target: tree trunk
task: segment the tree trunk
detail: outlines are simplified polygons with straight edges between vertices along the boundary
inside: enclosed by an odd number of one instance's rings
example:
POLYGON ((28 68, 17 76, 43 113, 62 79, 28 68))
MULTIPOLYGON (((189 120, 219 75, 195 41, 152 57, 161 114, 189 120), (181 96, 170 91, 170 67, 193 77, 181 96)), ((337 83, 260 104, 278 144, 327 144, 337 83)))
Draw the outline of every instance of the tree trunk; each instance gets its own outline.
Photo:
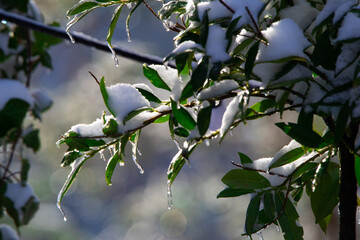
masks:
POLYGON ((339 143, 340 155, 340 162, 341 166, 340 175, 339 205, 340 223, 339 240, 356 240, 356 221, 357 199, 357 184, 355 172, 355 156, 351 153, 349 149, 354 149, 355 138, 356 138, 358 127, 353 125, 349 128, 352 130, 349 137, 344 134, 343 138, 344 142, 339 143))

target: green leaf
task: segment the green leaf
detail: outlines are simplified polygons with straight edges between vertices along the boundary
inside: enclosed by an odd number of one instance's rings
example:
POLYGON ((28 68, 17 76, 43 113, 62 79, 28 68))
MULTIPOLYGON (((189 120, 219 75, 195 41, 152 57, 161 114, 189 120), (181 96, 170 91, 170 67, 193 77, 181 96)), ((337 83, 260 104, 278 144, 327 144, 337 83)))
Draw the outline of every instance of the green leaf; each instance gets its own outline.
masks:
POLYGON ((264 211, 268 219, 272 220, 275 219, 275 214, 276 210, 274 196, 272 192, 268 192, 264 194, 263 199, 264 211))
POLYGON ((126 22, 126 30, 128 37, 129 42, 131 40, 130 29, 129 25, 130 21, 132 15, 135 11, 141 4, 142 2, 143 4, 143 0, 137 0, 136 4, 130 11, 127 17, 126 22))
POLYGON ((236 189, 261 189, 266 188, 271 186, 269 181, 264 177, 257 172, 248 170, 240 169, 233 169, 228 172, 221 180, 224 184, 231 188, 236 189))
POLYGON ((195 128, 196 124, 196 123, 188 111, 181 106, 180 107, 180 108, 177 107, 177 103, 175 102, 171 99, 172 112, 176 120, 184 127, 189 130, 193 130, 195 128))
POLYGON ((320 65, 322 65, 325 69, 330 70, 335 69, 336 62, 339 54, 340 54, 341 50, 341 45, 332 45, 332 41, 330 35, 330 30, 325 30, 316 40, 316 42, 311 59, 315 66, 320 65))
POLYGON ((82 156, 80 152, 77 150, 72 150, 74 151, 69 151, 65 153, 61 162, 61 167, 65 167, 70 165, 72 163, 77 159, 81 157, 82 156))
POLYGON ((257 53, 258 53, 259 47, 260 42, 256 42, 249 50, 247 54, 245 65, 245 73, 246 79, 250 79, 254 65, 257 53))
POLYGON ((257 232, 256 223, 259 213, 260 204, 261 200, 259 195, 256 195, 256 196, 252 198, 248 206, 246 214, 245 226, 245 230, 246 234, 251 235, 251 234, 257 232))
POLYGON ((183 91, 182 92, 180 100, 181 101, 190 97, 194 95, 195 91, 196 92, 203 87, 205 80, 206 82, 209 63, 209 58, 205 56, 201 60, 198 66, 197 67, 193 72, 190 80, 186 85, 183 91))
POLYGON ((123 7, 125 5, 123 4, 122 4, 118 6, 114 12, 114 13, 112 17, 111 22, 109 27, 107 36, 106 40, 110 46, 111 48, 112 44, 111 43, 113 34, 117 23, 123 7))
POLYGON ((142 96, 146 98, 149 102, 161 103, 163 102, 152 93, 144 89, 136 87, 136 89, 140 92, 142 96))
POLYGON ((209 26, 209 22, 208 11, 210 10, 205 10, 204 12, 203 21, 201 22, 200 31, 200 44, 204 47, 206 47, 207 37, 208 39, 209 26))
POLYGON ((284 165, 295 161, 301 157, 306 153, 302 147, 298 147, 298 148, 293 149, 283 155, 270 166, 269 169, 276 168, 284 165))
POLYGON ((198 120, 197 118, 198 124, 198 129, 201 136, 203 136, 207 131, 210 125, 211 117, 212 108, 211 106, 207 106, 209 107, 201 108, 198 114, 198 120))
MULTIPOLYGON (((297 62, 295 61, 291 61, 287 63, 281 68, 281 70, 280 71, 276 73, 272 79, 269 81, 271 82, 276 80, 284 76, 292 70, 297 64, 297 62)), ((273 85, 270 86, 274 87, 273 85)), ((286 82, 289 80, 285 81, 286 82)))
POLYGON ((167 90, 171 92, 171 90, 164 81, 159 75, 157 71, 154 69, 145 64, 143 66, 143 73, 144 75, 155 87, 167 90))
POLYGON ((314 215, 316 219, 316 223, 318 223, 332 213, 333 209, 335 208, 339 201, 339 166, 332 162, 328 162, 328 165, 321 164, 320 168, 317 172, 317 176, 315 180, 315 190, 311 193, 310 198, 311 205, 314 215), (321 172, 321 174, 318 173, 321 172))
POLYGON ((14 128, 20 128, 28 110, 30 105, 26 102, 22 100, 18 99, 10 99, 3 108, 0 112, 0 138, 5 136, 8 131, 14 128))
POLYGON ((163 123, 169 121, 169 117, 171 116, 167 115, 164 115, 166 116, 163 116, 155 120, 154 123, 163 123))
POLYGON ((178 154, 174 156, 174 157, 170 163, 168 168, 167 175, 168 181, 170 185, 171 185, 177 176, 184 165, 185 163, 185 159, 181 154, 181 152, 178 153, 178 154))
POLYGON ((185 12, 184 8, 186 7, 187 2, 185 1, 171 1, 167 3, 163 5, 163 6, 159 11, 158 13, 161 20, 162 20, 166 19, 170 17, 172 13, 183 13, 185 12))
POLYGON ((246 118, 249 119, 257 119, 259 116, 256 115, 264 113, 268 110, 276 107, 276 103, 274 99, 265 99, 261 101, 256 103, 246 110, 246 118))
POLYGON ((106 167, 105 176, 106 181, 107 185, 112 185, 112 183, 111 181, 113 173, 117 164, 117 163, 121 161, 121 159, 119 151, 116 151, 114 155, 109 159, 106 167))
POLYGON ((297 224, 299 217, 299 216, 291 200, 292 199, 287 198, 285 206, 284 205, 285 201, 285 197, 283 192, 279 191, 275 191, 275 201, 277 214, 279 217, 278 221, 284 235, 284 239, 287 240, 302 240, 303 238, 303 228, 297 224))
POLYGON ((305 128, 303 126, 293 123, 287 123, 289 124, 281 123, 276 123, 275 125, 282 129, 285 133, 298 142, 303 145, 312 148, 319 148, 324 147, 325 142, 324 139, 311 129, 305 128))
POLYGON ((93 9, 99 7, 100 5, 99 3, 92 1, 82 1, 72 7, 67 13, 67 16, 70 16, 78 14, 87 10, 93 9))
POLYGON ((188 130, 185 130, 187 129, 180 127, 178 127, 173 130, 174 134, 175 134, 181 137, 185 137, 185 138, 189 136, 189 134, 188 130))
POLYGON ((255 192, 253 190, 245 189, 240 189, 226 188, 220 192, 217 196, 217 198, 224 198, 235 197, 255 192))
POLYGON ((355 157, 355 172, 358 185, 360 188, 360 156, 356 154, 355 157))
POLYGON ((21 183, 23 184, 27 182, 29 169, 30 169, 30 163, 28 159, 22 158, 21 159, 21 173, 20 171, 21 183))
POLYGON ((39 131, 40 130, 36 129, 34 130, 33 130, 23 137, 23 141, 26 146, 32 149, 33 149, 34 152, 37 152, 40 148, 40 144, 39 131))
POLYGON ((239 44, 233 51, 231 55, 240 55, 243 50, 251 44, 254 40, 250 38, 246 39, 239 44))
POLYGON ((322 230, 325 235, 326 233, 326 231, 332 217, 332 212, 331 214, 319 221, 318 223, 322 230))
POLYGON ((289 63, 294 61, 297 62, 307 62, 307 60, 308 59, 297 56, 290 56, 288 57, 287 57, 275 60, 265 61, 257 62, 257 64, 260 63, 286 63, 290 62, 289 63))
POLYGON ((102 140, 89 139, 82 137, 80 137, 77 133, 73 132, 67 132, 63 137, 62 141, 61 139, 61 144, 65 142, 68 146, 69 147, 67 151, 70 151, 75 149, 79 151, 89 151, 90 149, 90 147, 95 147, 104 145, 106 143, 102 140))
POLYGON ((57 199, 57 206, 61 212, 66 220, 65 213, 61 207, 61 203, 63 198, 71 186, 80 170, 81 170, 82 165, 91 157, 89 155, 88 157, 80 159, 79 160, 73 167, 71 172, 70 172, 66 181, 58 194, 57 199))
POLYGON ((30 221, 35 215, 35 214, 39 208, 39 201, 33 196, 28 199, 28 200, 25 204, 25 205, 21 207, 21 211, 23 212, 23 215, 21 224, 24 225, 28 224, 30 221))
POLYGON ((250 164, 254 162, 246 155, 244 153, 238 152, 238 156, 239 154, 241 164, 250 164))
POLYGON ((102 127, 102 132, 106 135, 113 135, 117 133, 118 131, 118 124, 115 119, 111 118, 109 119, 108 119, 104 125, 103 129, 102 127))
POLYGON ((342 138, 343 134, 345 131, 347 124, 349 118, 351 113, 350 108, 348 105, 348 102, 345 102, 341 108, 339 112, 338 116, 335 123, 334 140, 334 145, 337 147, 342 138))
POLYGON ((101 93, 105 104, 107 108, 114 117, 116 117, 116 116, 112 110, 110 108, 108 101, 109 97, 107 91, 105 83, 105 81, 104 77, 102 77, 99 83, 101 93))
POLYGON ((133 118, 139 114, 145 111, 153 111, 153 109, 149 107, 142 107, 144 108, 137 109, 133 111, 132 111, 123 119, 123 123, 125 126, 125 123, 133 118))

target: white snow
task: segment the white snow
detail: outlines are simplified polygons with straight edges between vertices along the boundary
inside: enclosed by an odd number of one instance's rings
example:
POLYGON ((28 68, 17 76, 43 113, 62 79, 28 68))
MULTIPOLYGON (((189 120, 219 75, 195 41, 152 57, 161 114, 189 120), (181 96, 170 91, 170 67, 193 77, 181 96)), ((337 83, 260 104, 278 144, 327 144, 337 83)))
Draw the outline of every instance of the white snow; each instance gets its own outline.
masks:
POLYGON ((267 61, 271 61, 293 56, 295 56, 307 59, 307 57, 304 53, 304 49, 310 46, 310 44, 304 36, 303 32, 299 27, 293 20, 289 19, 283 19, 279 21, 274 23, 267 29, 262 32, 263 36, 267 39, 269 45, 262 44, 260 45, 259 52, 257 56, 257 62, 267 61))
POLYGON ((249 14, 246 9, 246 7, 248 8, 252 16, 255 20, 257 23, 258 16, 260 12, 264 7, 264 3, 262 1, 258 0, 240 0, 242 1, 236 0, 227 0, 229 1, 225 1, 235 12, 232 17, 232 21, 241 16, 237 24, 237 28, 239 28, 247 24, 249 24, 254 27, 253 24, 252 20, 249 14))
POLYGON ((120 84, 113 85, 107 88, 108 95, 109 97, 108 101, 109 107, 115 115, 118 122, 123 122, 124 118, 131 112, 137 109, 144 107, 150 107, 149 101, 143 97, 139 91, 132 85, 128 84, 118 83, 120 84))
POLYGON ((233 16, 232 15, 232 13, 222 4, 218 1, 213 1, 209 2, 201 2, 197 4, 198 15, 202 23, 204 16, 206 9, 209 19, 210 22, 220 18, 229 17, 233 16))
POLYGON ((17 234, 14 229, 13 229, 8 225, 4 224, 0 224, 0 229, 1 235, 3 240, 18 240, 20 239, 18 235, 17 234))
POLYGON ((159 75, 171 90, 171 94, 170 96, 174 101, 178 101, 181 96, 183 82, 179 79, 177 70, 163 65, 149 65, 149 66, 157 71, 159 75))
POLYGON ((230 57, 228 53, 227 54, 226 49, 228 42, 226 38, 226 30, 222 28, 218 25, 210 25, 209 28, 208 36, 206 44, 207 55, 211 57, 211 62, 215 63, 216 62, 222 62, 228 60, 230 57))
POLYGON ((181 43, 173 50, 172 51, 169 55, 174 54, 178 54, 187 52, 191 50, 192 49, 198 49, 196 50, 205 52, 205 50, 201 45, 194 42, 194 41, 189 40, 181 43))
POLYGON ((239 84, 236 81, 232 80, 222 80, 224 81, 216 82, 215 82, 213 86, 211 86, 201 91, 197 96, 197 97, 199 100, 203 100, 216 97, 221 96, 229 92, 238 88, 239 88, 239 84))
MULTIPOLYGON (((285 179, 283 176, 288 176, 298 167, 303 163, 313 157, 318 153, 313 152, 312 153, 304 155, 295 161, 285 165, 271 169, 270 172, 276 174, 283 175, 281 176, 273 175, 266 173, 258 172, 262 175, 268 179, 272 186, 277 186, 283 183, 285 179)), ((294 140, 292 140, 289 144, 283 147, 280 151, 275 154, 273 158, 263 158, 256 160, 252 163, 243 165, 250 168, 259 170, 267 172, 269 171, 269 167, 275 162, 282 156, 288 152, 302 146, 294 140)))
POLYGON ((99 118, 93 122, 89 124, 85 124, 81 123, 73 126, 70 128, 69 132, 75 132, 81 136, 85 137, 96 136, 101 136, 105 134, 102 132, 103 126, 104 128, 103 120, 99 118))
POLYGON ((39 89, 32 89, 31 92, 31 94, 35 102, 35 106, 40 110, 42 111, 47 109, 51 106, 53 102, 49 95, 45 92, 39 89))
POLYGON ((338 31, 338 35, 336 40, 338 41, 355 38, 360 38, 360 19, 356 14, 349 12, 344 18, 342 23, 341 26, 338 31))
POLYGON ((230 128, 240 110, 239 106, 240 100, 242 97, 244 93, 242 92, 241 92, 235 97, 234 97, 228 105, 225 111, 222 119, 222 123, 220 129, 220 137, 222 138, 224 135, 230 128))
POLYGON ((318 10, 312 7, 311 6, 306 0, 295 0, 294 2, 294 6, 287 8, 283 9, 280 13, 280 17, 283 19, 287 18, 291 19, 303 30, 309 26, 313 21, 318 13, 318 10))
POLYGON ((20 81, 5 79, 0 79, 0 110, 4 107, 9 100, 14 99, 20 99, 30 104, 30 106, 33 106, 33 99, 31 95, 25 85, 19 82, 20 81))
POLYGON ((315 23, 317 25, 324 21, 327 18, 332 14, 334 13, 333 23, 335 23, 342 18, 342 17, 351 7, 357 3, 357 1, 355 0, 328 0, 323 8, 317 16, 315 23))
POLYGON ((8 183, 7 186, 6 193, 5 191, 5 196, 13 201, 14 205, 13 204, 14 207, 17 211, 21 220, 23 217, 23 211, 21 208, 25 206, 28 201, 32 198, 34 198, 33 202, 39 202, 38 197, 34 194, 33 190, 29 184, 22 185, 21 183, 8 183))

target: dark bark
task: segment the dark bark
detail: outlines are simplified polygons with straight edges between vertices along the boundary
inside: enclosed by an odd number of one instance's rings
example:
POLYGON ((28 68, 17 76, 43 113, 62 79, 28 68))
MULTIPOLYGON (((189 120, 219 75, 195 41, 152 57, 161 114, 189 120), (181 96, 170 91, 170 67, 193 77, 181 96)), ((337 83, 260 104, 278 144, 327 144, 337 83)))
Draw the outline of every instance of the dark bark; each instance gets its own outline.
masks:
POLYGON ((344 133, 343 140, 339 145, 341 169, 340 172, 340 177, 339 206, 340 221, 339 240, 356 240, 356 221, 357 199, 357 184, 355 172, 355 156, 351 152, 354 148, 355 139, 358 131, 358 125, 352 124, 350 127, 350 136, 346 136, 344 133))

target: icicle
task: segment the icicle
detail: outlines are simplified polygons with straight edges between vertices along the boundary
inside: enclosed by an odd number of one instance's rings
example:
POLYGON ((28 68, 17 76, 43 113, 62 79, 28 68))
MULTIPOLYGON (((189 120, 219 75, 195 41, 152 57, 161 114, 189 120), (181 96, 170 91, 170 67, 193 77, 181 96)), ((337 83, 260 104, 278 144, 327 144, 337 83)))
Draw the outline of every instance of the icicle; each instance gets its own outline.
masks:
POLYGON ((60 148, 61 140, 58 140, 56 143, 57 148, 60 148))
POLYGON ((140 172, 141 175, 142 173, 143 175, 144 171, 140 164, 138 163, 136 153, 137 155, 137 145, 134 143, 130 141, 130 142, 132 145, 132 158, 135 165, 136 165, 140 172))
POLYGON ((100 156, 101 160, 102 158, 105 162, 106 160, 104 153, 104 149, 99 151, 100 156))
POLYGON ((69 31, 69 28, 66 29, 66 34, 67 34, 72 44, 73 43, 74 45, 75 41, 75 40, 69 31))
POLYGON ((132 42, 131 37, 131 35, 129 27, 127 27, 126 30, 128 41, 128 42, 132 42))
POLYGON ((167 195, 168 203, 168 207, 169 211, 171 209, 173 205, 172 194, 171 186, 171 182, 172 181, 168 180, 167 185, 167 195))
POLYGON ((277 225, 275 225, 277 233, 280 234, 280 227, 277 225))
POLYGON ((114 59, 114 63, 116 67, 119 67, 119 61, 114 50, 111 45, 107 42, 107 45, 112 54, 112 58, 114 59))
POLYGON ((258 236, 260 240, 264 240, 263 236, 262 235, 262 231, 260 231, 256 233, 258 236))
POLYGON ((205 139, 205 141, 204 141, 206 146, 209 147, 210 145, 210 140, 209 139, 205 139))
POLYGON ((360 225, 360 208, 358 205, 357 210, 358 210, 357 223, 358 224, 360 225))

